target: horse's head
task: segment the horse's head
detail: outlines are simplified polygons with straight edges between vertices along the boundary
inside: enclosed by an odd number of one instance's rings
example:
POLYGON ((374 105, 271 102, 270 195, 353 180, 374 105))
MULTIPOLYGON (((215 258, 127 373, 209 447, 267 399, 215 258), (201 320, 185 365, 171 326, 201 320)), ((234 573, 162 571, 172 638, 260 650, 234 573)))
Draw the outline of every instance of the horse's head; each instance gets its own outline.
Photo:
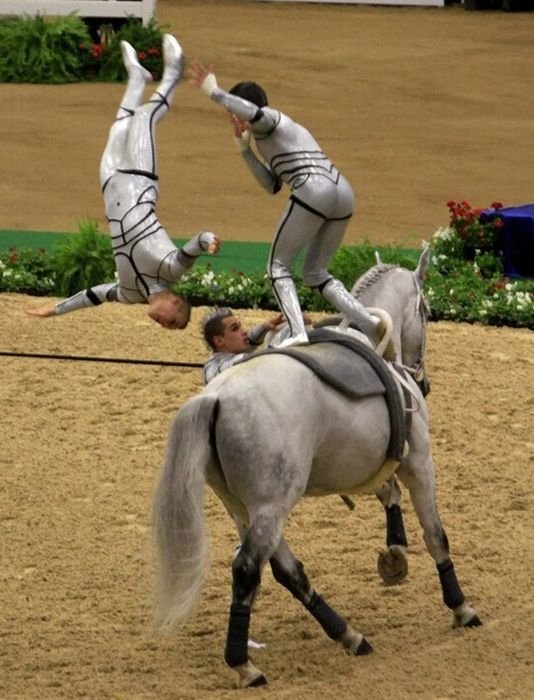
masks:
POLYGON ((397 265, 384 264, 377 255, 377 264, 360 277, 352 288, 352 294, 368 307, 378 307, 386 310, 392 318, 394 327, 394 340, 398 357, 404 366, 413 376, 424 396, 428 394, 430 387, 425 365, 427 325, 430 313, 429 305, 423 294, 423 284, 429 267, 430 249, 425 247, 420 256, 416 269, 412 271, 397 265))
POLYGON ((430 390, 430 383, 426 371, 426 348, 427 326, 430 315, 430 308, 423 292, 423 285, 428 269, 430 253, 430 247, 425 247, 420 256, 418 264, 412 275, 415 289, 415 301, 408 317, 401 330, 401 342, 403 363, 412 373, 423 395, 426 396, 430 390))

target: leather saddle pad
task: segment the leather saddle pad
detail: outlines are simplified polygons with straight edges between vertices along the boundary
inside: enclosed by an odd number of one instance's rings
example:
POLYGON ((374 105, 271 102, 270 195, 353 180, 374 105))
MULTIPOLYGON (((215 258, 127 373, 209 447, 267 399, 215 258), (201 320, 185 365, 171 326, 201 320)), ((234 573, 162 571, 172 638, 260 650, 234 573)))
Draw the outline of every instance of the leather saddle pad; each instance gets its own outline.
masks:
POLYGON ((321 381, 350 398, 356 399, 378 395, 384 395, 388 408, 391 426, 391 437, 387 457, 401 461, 407 436, 407 428, 403 402, 399 388, 385 362, 372 348, 355 338, 326 328, 312 329, 308 333, 310 344, 285 348, 274 347, 253 353, 245 362, 249 362, 263 355, 282 354, 302 363, 317 375, 321 381))

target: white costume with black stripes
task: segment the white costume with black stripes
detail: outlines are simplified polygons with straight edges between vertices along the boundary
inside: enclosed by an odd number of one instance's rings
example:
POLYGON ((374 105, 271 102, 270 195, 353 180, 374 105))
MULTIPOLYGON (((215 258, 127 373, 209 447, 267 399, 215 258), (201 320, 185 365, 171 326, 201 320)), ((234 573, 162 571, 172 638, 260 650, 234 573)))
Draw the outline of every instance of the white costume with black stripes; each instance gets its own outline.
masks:
POLYGON ((281 112, 267 106, 259 107, 255 104, 223 90, 217 86, 213 74, 209 74, 201 88, 213 99, 242 120, 248 122, 258 151, 263 159, 262 163, 249 146, 240 146, 242 156, 257 180, 272 195, 279 191, 284 183, 292 190, 288 204, 278 225, 268 260, 267 269, 278 302, 289 323, 293 338, 306 338, 305 327, 295 286, 291 273, 291 268, 299 252, 306 249, 302 273, 305 283, 321 292, 330 303, 368 334, 373 336, 376 323, 364 307, 352 297, 340 281, 332 277, 327 268, 330 261, 342 242, 348 222, 352 215, 355 201, 351 186, 329 159, 309 131, 281 112))
POLYGON ((107 301, 118 301, 124 303, 145 303, 150 295, 168 289, 190 269, 197 257, 212 244, 216 237, 210 232, 201 232, 195 236, 179 251, 157 218, 155 211, 159 193, 155 133, 156 125, 168 111, 183 70, 183 56, 180 46, 173 37, 166 35, 164 39, 165 66, 161 82, 148 102, 141 104, 144 88, 152 76, 138 63, 134 48, 122 41, 123 60, 128 73, 128 81, 125 93, 110 132, 100 165, 100 179, 118 278, 116 283, 102 284, 80 292, 56 305, 56 313, 60 314, 107 301))

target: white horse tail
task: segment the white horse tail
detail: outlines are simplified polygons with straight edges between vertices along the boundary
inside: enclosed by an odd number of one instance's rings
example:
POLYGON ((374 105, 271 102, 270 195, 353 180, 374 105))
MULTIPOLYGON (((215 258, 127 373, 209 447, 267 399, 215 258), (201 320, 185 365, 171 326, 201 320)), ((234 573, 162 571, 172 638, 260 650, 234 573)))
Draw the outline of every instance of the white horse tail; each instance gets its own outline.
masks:
POLYGON ((153 525, 156 559, 156 574, 154 602, 154 621, 156 626, 167 631, 184 622, 193 609, 201 591, 209 560, 203 509, 206 467, 211 457, 210 428, 217 402, 215 398, 199 396, 187 402, 176 415, 170 428, 165 459, 156 489, 153 504, 153 525))

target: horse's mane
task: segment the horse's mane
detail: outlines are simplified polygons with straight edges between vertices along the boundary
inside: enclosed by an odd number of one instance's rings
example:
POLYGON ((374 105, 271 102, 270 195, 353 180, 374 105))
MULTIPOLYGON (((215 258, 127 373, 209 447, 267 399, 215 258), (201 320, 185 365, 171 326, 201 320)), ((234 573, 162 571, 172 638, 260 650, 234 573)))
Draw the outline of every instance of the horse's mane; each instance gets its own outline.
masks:
POLYGON ((363 294, 380 279, 385 274, 394 269, 398 269, 400 265, 392 264, 378 263, 361 276, 354 285, 351 291, 352 295, 357 298, 363 294))

